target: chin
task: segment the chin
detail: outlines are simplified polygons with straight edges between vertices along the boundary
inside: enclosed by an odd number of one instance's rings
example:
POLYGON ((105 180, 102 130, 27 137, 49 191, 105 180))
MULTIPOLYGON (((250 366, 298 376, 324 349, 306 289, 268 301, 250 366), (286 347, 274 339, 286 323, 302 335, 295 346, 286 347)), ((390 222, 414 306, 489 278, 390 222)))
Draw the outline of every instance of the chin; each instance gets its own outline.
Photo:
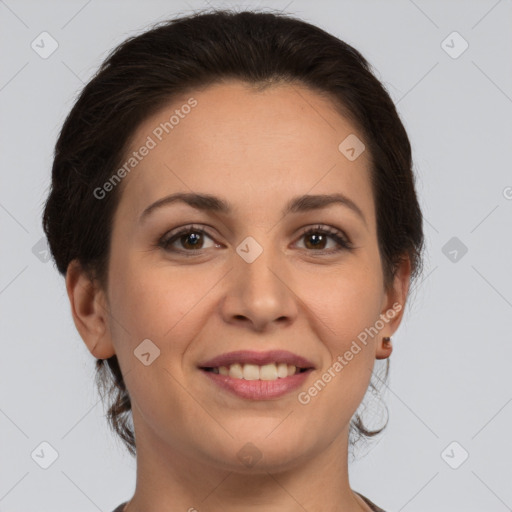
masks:
POLYGON ((278 423, 273 420, 271 428, 260 429, 252 423, 252 428, 247 430, 243 429, 237 433, 234 440, 230 440, 220 452, 210 453, 210 457, 225 470, 246 474, 261 474, 286 471, 296 466, 315 453, 315 447, 308 444, 307 432, 302 433, 295 429, 293 433, 282 426, 277 428, 278 423))

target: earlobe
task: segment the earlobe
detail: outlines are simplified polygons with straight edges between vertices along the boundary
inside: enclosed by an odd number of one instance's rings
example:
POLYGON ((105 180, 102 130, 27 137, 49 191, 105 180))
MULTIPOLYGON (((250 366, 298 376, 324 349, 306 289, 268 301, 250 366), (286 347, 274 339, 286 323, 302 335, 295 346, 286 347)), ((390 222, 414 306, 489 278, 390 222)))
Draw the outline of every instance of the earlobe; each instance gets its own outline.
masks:
POLYGON ((68 266, 66 274, 66 288, 71 307, 72 316, 77 329, 92 355, 98 359, 107 359, 115 354, 108 324, 108 311, 104 291, 100 289, 99 285, 93 282, 77 260, 73 260, 68 266))
POLYGON ((393 349, 390 337, 382 337, 381 341, 379 341, 379 346, 377 347, 376 358, 377 359, 384 359, 389 358, 391 354, 393 349))
POLYGON ((391 337, 398 328, 402 320, 409 289, 411 273, 411 266, 409 257, 405 257, 401 262, 396 272, 394 279, 392 288, 384 294, 383 309, 382 307, 381 315, 384 325, 380 333, 380 338, 377 344, 376 351, 376 359, 384 359, 389 357, 393 351, 391 337))

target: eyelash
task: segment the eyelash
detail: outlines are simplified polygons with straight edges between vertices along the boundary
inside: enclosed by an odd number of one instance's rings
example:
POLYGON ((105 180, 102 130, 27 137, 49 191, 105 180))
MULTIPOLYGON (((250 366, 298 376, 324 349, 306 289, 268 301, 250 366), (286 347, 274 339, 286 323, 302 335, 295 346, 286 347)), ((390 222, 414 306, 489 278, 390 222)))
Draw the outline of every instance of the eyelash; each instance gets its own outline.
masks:
MULTIPOLYGON (((313 252, 319 255, 328 255, 337 253, 341 251, 353 249, 353 245, 340 231, 330 228, 317 225, 306 230, 300 235, 299 240, 306 236, 313 234, 320 234, 329 236, 338 244, 338 248, 329 250, 313 250, 304 249, 309 252, 313 252)), ((213 237, 200 227, 192 225, 181 229, 178 233, 169 234, 167 233, 159 239, 156 246, 170 252, 174 252, 186 255, 188 257, 195 256, 204 249, 192 250, 186 250, 170 249, 169 247, 174 241, 178 240, 181 236, 193 233, 199 233, 207 236, 213 240, 213 237)))

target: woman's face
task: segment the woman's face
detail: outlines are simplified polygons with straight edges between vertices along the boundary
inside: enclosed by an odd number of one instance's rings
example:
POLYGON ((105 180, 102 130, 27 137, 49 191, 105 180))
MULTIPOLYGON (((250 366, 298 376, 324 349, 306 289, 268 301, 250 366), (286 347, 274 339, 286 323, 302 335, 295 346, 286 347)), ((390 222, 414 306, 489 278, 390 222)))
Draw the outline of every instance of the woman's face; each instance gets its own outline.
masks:
POLYGON ((403 306, 403 280, 389 293, 385 291, 377 241, 376 216, 369 175, 369 155, 353 137, 363 138, 326 100, 302 86, 278 85, 259 93, 235 81, 201 90, 175 101, 139 126, 126 158, 128 171, 119 186, 122 192, 112 228, 107 305, 110 310, 107 341, 119 360, 132 403, 138 449, 180 455, 238 471, 289 467, 347 439, 349 423, 368 387, 374 360, 391 354, 381 346, 382 336, 391 336, 400 322, 396 302, 403 306), (290 361, 276 353, 256 367, 235 365, 251 361, 245 353, 223 363, 229 370, 202 370, 211 359, 236 351, 263 353, 283 350, 307 360, 302 366, 310 369, 295 377, 285 377, 290 361), (176 193, 214 196, 216 201, 195 201, 196 207, 178 199, 147 210, 152 204, 176 193), (323 202, 316 196, 336 195, 346 198, 344 202, 323 202), (376 326, 380 333, 373 338, 366 330, 376 326), (208 209, 219 201, 230 209, 208 209), (391 310, 395 319, 378 323, 391 310), (315 196, 315 200, 294 201, 301 196, 315 196), (188 235, 172 236, 190 227, 188 235))

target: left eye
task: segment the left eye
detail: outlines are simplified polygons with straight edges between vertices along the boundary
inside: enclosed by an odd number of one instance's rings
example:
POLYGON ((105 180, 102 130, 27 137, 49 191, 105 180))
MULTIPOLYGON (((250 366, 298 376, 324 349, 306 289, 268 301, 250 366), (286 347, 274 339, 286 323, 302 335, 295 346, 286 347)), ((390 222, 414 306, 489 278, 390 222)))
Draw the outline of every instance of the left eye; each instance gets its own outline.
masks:
MULTIPOLYGON (((178 232, 170 235, 164 235, 157 245, 168 251, 173 252, 192 253, 209 247, 203 247, 204 236, 214 242, 212 246, 221 247, 202 229, 194 226, 185 228, 178 232), (181 243, 181 249, 173 247, 175 243, 181 243)), ((313 240, 313 243, 308 243, 305 249, 310 249, 321 254, 326 253, 332 253, 344 250, 350 250, 353 246, 344 235, 340 232, 319 226, 308 229, 302 233, 299 239, 313 240), (330 250, 325 251, 325 244, 329 238, 335 242, 336 247, 330 250)))
MULTIPOLYGON (((300 238, 306 237, 307 240, 313 238, 317 241, 313 243, 313 247, 319 248, 317 247, 329 238, 335 241, 337 247, 327 252, 332 253, 344 250, 351 250, 352 245, 345 236, 336 230, 331 230, 331 228, 323 228, 320 226, 319 226, 308 229, 307 231, 303 232, 300 238)), ((319 252, 323 253, 324 247, 321 247, 319 252)))

